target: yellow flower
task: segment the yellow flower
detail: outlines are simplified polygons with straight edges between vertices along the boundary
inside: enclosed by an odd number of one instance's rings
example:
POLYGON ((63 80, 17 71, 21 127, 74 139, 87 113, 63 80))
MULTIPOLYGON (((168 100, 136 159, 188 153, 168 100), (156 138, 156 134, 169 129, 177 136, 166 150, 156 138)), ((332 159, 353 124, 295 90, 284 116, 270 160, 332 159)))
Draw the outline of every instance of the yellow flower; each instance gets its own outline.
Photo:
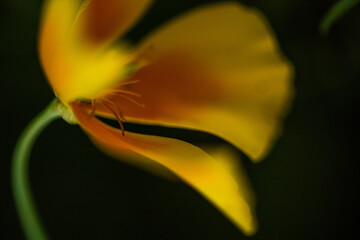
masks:
POLYGON ((264 157, 279 133, 281 121, 292 95, 292 69, 290 64, 279 52, 278 46, 263 16, 257 11, 232 2, 218 3, 196 9, 172 21, 154 32, 134 48, 114 42, 122 35, 141 17, 151 4, 152 0, 94 0, 90 1, 72 0, 47 0, 44 9, 40 34, 39 49, 42 66, 57 97, 74 114, 76 121, 90 137, 97 146, 112 155, 147 168, 151 171, 157 171, 160 164, 198 191, 246 234, 253 234, 256 229, 253 198, 235 157, 224 148, 208 153, 186 142, 170 138, 125 132, 123 125, 124 121, 177 127, 209 132, 224 139, 243 151, 255 162, 264 157), (118 121, 121 129, 114 128, 100 121, 96 116, 110 117, 118 121))

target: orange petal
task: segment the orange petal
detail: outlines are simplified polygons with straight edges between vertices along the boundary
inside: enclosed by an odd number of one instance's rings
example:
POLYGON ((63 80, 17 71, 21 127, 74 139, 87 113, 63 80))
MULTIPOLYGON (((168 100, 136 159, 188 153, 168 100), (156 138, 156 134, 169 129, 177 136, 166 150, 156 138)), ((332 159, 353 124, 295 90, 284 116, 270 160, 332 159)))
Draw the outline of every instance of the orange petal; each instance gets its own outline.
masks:
POLYGON ((89 111, 84 109, 81 103, 72 104, 74 113, 81 127, 86 131, 96 144, 104 150, 112 155, 118 156, 123 153, 136 155, 139 160, 136 162, 141 165, 148 164, 154 162, 163 166, 175 174, 198 191, 221 211, 242 230, 246 234, 251 235, 256 229, 256 222, 252 214, 253 202, 250 191, 243 176, 240 172, 235 159, 228 150, 221 149, 216 152, 213 157, 196 147, 188 143, 178 140, 162 137, 138 134, 126 132, 124 137, 120 130, 108 126, 93 117, 89 116, 89 111))
MULTIPOLYGON (((89 49, 89 36, 82 36, 86 38, 79 38, 79 31, 84 29, 80 28, 86 16, 97 9, 100 13, 109 7, 114 11, 122 11, 126 10, 129 15, 133 14, 132 20, 126 18, 120 25, 112 23, 110 26, 115 26, 122 30, 125 25, 129 26, 130 22, 135 21, 134 15, 138 16, 140 13, 150 1, 142 1, 135 5, 134 1, 127 3, 129 1, 116 1, 115 6, 107 5, 113 3, 106 1, 56 0, 52 0, 46 2, 42 19, 42 25, 40 33, 39 49, 41 61, 48 79, 58 98, 66 104, 77 99, 91 99, 96 98, 99 93, 108 87, 115 81, 128 72, 127 65, 131 60, 124 46, 118 46, 106 49, 106 51, 98 51, 100 46, 96 48, 89 49), (123 5, 124 9, 117 9, 123 5)), ((103 21, 98 19, 98 24, 103 21)), ((122 14, 123 18, 127 14, 122 14)), ((107 14, 104 18, 109 17, 107 14)))
POLYGON ((74 28, 74 33, 78 35, 82 40, 81 42, 87 43, 94 47, 98 47, 103 46, 111 42, 116 38, 123 34, 131 27, 132 27, 148 8, 152 2, 152 0, 90 0, 84 2, 83 10, 79 15, 74 28))
POLYGON ((258 11, 244 7, 235 3, 219 3, 195 10, 184 16, 171 22, 146 39, 140 47, 139 54, 139 59, 149 64, 131 76, 133 80, 139 80, 138 83, 124 86, 125 90, 140 94, 139 102, 144 104, 146 108, 141 108, 120 97, 112 97, 121 109, 126 119, 139 122, 172 126, 195 129, 212 133, 229 141, 249 155, 255 161, 263 157, 279 133, 282 119, 287 109, 293 94, 292 83, 292 66, 280 53, 277 43, 264 18, 258 11))
POLYGON ((64 53, 68 53, 70 47, 68 39, 72 26, 82 2, 81 0, 53 0, 49 1, 45 1, 41 22, 39 41, 39 53, 42 66, 52 87, 56 90, 61 88, 61 82, 67 79, 70 73, 70 67, 68 63, 67 55, 64 53))

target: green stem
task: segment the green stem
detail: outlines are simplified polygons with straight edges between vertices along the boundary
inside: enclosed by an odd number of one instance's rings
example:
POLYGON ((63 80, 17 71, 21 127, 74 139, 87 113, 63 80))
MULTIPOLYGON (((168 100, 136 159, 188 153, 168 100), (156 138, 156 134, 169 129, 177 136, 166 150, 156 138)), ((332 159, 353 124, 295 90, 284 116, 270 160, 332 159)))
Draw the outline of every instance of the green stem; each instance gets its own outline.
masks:
POLYGON ((321 22, 319 29, 322 34, 326 34, 329 30, 332 25, 332 24, 338 20, 344 15, 357 4, 360 2, 360 0, 341 0, 334 4, 324 17, 321 22))
POLYGON ((45 240, 47 237, 37 213, 30 189, 28 175, 28 167, 30 152, 35 140, 45 127, 55 119, 60 117, 60 114, 56 107, 57 101, 55 100, 47 106, 48 107, 35 117, 25 129, 19 139, 14 150, 12 162, 12 185, 14 197, 20 220, 24 231, 27 238, 31 240, 45 240))

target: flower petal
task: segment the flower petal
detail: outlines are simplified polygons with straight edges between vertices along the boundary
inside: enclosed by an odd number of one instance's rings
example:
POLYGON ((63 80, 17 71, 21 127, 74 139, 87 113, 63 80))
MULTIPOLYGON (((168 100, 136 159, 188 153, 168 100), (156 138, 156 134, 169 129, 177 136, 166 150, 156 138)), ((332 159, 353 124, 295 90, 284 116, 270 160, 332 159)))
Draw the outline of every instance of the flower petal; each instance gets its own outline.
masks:
POLYGON ((76 24, 74 27, 74 33, 78 33, 82 40, 82 42, 88 43, 94 47, 98 47, 103 46, 111 42, 124 33, 139 19, 152 3, 152 0, 88 0, 84 2, 83 10, 79 15, 77 19, 76 24))
POLYGON ((146 39, 140 47, 139 59, 149 64, 131 76, 139 83, 125 86, 127 91, 135 92, 143 96, 137 100, 146 105, 144 109, 138 107, 123 98, 112 97, 127 119, 133 121, 195 129, 212 133, 225 139, 241 149, 256 161, 263 157, 267 152, 275 137, 279 134, 281 121, 287 109, 293 94, 292 83, 292 65, 281 56, 275 39, 262 15, 258 11, 244 7, 235 3, 219 3, 193 11, 168 24, 146 39))
MULTIPOLYGON (((85 16, 88 11, 94 11, 93 5, 99 5, 97 0, 83 2, 79 0, 51 0, 45 5, 40 34, 39 46, 41 62, 48 79, 58 98, 66 104, 77 99, 94 99, 105 89, 109 87, 116 80, 127 74, 128 68, 128 64, 132 61, 125 46, 118 46, 106 49, 106 51, 98 51, 100 47, 89 49, 87 44, 88 42, 78 38, 78 34, 74 29, 80 25, 76 23, 83 21, 85 16)), ((133 9, 134 14, 144 8, 146 1, 141 1, 139 9, 133 9)), ((127 1, 115 1, 123 4, 124 8, 132 6, 132 4, 126 4, 127 1)), ((103 4, 107 1, 100 1, 103 4)), ((114 11, 116 6, 112 6, 114 11)), ((99 11, 104 8, 99 7, 99 11)))
POLYGON ((67 63, 67 57, 65 53, 69 51, 70 46, 68 41, 70 32, 75 18, 81 5, 82 0, 47 0, 43 8, 39 39, 39 53, 42 66, 52 87, 56 90, 61 88, 62 80, 65 80, 69 74, 69 66, 67 63))
POLYGON ((218 208, 246 234, 250 235, 256 231, 256 222, 252 214, 252 209, 254 202, 252 198, 251 193, 244 178, 240 173, 239 169, 236 162, 230 152, 222 149, 215 153, 215 159, 200 149, 188 143, 178 140, 162 137, 145 135, 126 132, 124 137, 120 130, 112 128, 89 115, 89 111, 85 109, 81 103, 74 103, 72 106, 74 113, 80 125, 89 135, 98 146, 112 155, 118 156, 123 153, 130 154, 128 153, 136 154, 139 159, 138 164, 146 164, 153 161, 165 167, 194 188, 218 208))

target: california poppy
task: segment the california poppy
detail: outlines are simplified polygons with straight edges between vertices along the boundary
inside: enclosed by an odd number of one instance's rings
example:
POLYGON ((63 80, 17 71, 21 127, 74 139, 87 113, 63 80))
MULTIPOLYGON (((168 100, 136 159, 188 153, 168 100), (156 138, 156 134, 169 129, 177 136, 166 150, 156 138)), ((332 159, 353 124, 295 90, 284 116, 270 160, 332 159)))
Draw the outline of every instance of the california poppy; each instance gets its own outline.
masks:
POLYGON ((79 124, 97 146, 111 155, 154 171, 161 165, 198 191, 246 234, 252 234, 256 229, 253 197, 235 158, 230 152, 222 148, 209 153, 189 143, 171 138, 127 132, 123 125, 124 121, 146 124, 152 124, 205 131, 220 137, 234 145, 256 162, 264 157, 279 134, 281 123, 292 96, 292 66, 280 53, 278 45, 264 17, 257 11, 234 2, 216 3, 198 8, 162 26, 136 46, 132 47, 117 41, 131 27, 135 24, 151 4, 151 0, 48 0, 44 8, 39 43, 40 59, 46 76, 56 95, 66 109, 64 119, 79 124), (112 127, 100 120, 99 116, 118 120, 119 128, 112 127))

